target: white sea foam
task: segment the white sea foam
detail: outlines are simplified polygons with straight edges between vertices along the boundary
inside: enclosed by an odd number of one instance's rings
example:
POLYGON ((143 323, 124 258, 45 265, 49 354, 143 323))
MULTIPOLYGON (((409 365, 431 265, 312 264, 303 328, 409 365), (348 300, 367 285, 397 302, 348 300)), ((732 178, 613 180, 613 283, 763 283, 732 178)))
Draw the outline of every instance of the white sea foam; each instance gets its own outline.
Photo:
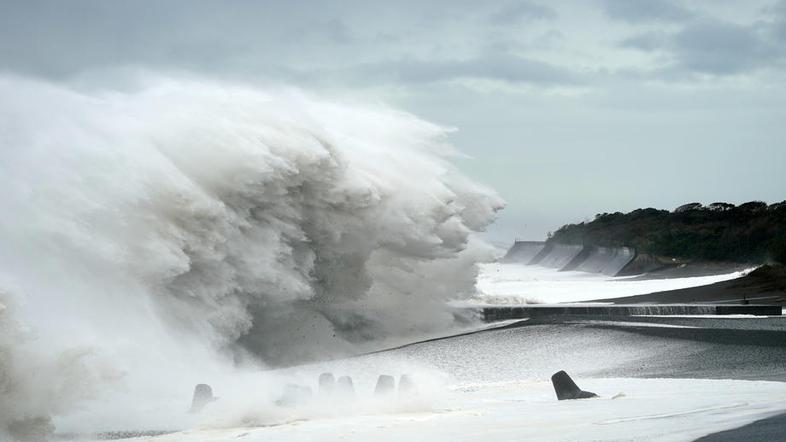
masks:
POLYGON ((382 441, 416 440, 443 441, 514 440, 561 441, 592 440, 637 440, 690 441, 707 434, 732 428, 781 412, 786 405, 786 385, 778 382, 723 380, 669 379, 580 379, 581 387, 599 394, 601 398, 572 401, 557 401, 550 382, 536 381, 508 382, 459 386, 446 393, 439 407, 428 409, 403 409, 326 419, 320 418, 263 428, 216 429, 162 436, 154 439, 161 442, 209 440, 218 442, 239 440, 250 441, 309 441, 313 440, 382 441))
POLYGON ((719 275, 663 279, 636 279, 632 277, 612 277, 596 274, 571 271, 562 272, 549 268, 508 263, 483 264, 477 283, 478 293, 472 301, 493 304, 554 303, 576 302, 638 295, 705 285, 741 277, 749 270, 719 275))

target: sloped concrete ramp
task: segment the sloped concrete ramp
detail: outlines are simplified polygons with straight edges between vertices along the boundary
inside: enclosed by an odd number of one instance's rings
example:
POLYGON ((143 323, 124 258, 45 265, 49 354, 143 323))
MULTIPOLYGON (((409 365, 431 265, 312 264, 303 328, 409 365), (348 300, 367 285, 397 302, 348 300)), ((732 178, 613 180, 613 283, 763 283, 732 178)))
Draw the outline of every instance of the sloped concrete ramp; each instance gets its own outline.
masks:
POLYGON ((536 256, 546 247, 546 243, 542 241, 516 241, 508 251, 503 259, 503 262, 514 262, 526 264, 529 264, 535 256, 536 256))
POLYGON ((589 252, 584 260, 577 264, 574 270, 583 272, 603 274, 609 276, 615 276, 635 258, 636 254, 634 249, 627 247, 591 247, 589 252))
POLYGON ((582 253, 584 246, 578 245, 554 244, 548 244, 548 249, 547 253, 537 260, 533 260, 532 264, 537 264, 545 267, 557 269, 562 269, 572 262, 578 255, 582 253))
POLYGON ((602 274, 610 276, 616 276, 632 262, 637 256, 636 251, 629 247, 599 247, 535 241, 516 241, 503 258, 501 262, 520 263, 528 265, 537 265, 562 271, 577 271, 602 274))

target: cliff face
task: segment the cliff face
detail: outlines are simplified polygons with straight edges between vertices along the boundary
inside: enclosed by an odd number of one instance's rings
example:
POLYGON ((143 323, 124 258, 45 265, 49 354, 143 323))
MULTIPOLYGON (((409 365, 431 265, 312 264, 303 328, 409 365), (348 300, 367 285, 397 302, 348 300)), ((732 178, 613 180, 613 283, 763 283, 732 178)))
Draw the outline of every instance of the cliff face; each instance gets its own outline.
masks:
POLYGON ((599 213, 592 222, 564 225, 554 233, 549 242, 561 244, 579 244, 604 247, 633 247, 640 254, 690 260, 705 260, 750 263, 778 262, 786 263, 786 202, 769 205, 759 202, 751 202, 736 206, 725 203, 714 203, 706 207, 696 203, 686 204, 671 212, 652 208, 638 209, 628 213, 599 213))

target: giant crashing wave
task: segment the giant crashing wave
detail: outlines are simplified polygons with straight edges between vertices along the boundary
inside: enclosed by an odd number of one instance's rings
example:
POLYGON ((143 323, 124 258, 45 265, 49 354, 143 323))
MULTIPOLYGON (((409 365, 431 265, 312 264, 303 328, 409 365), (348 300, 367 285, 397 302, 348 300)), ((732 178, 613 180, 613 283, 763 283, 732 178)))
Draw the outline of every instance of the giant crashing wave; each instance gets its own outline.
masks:
POLYGON ((454 151, 446 141, 446 129, 392 109, 327 102, 293 90, 267 90, 202 81, 148 78, 132 91, 85 90, 15 77, 0 77, 0 205, 0 416, 0 433, 30 426, 47 427, 48 416, 63 413, 77 401, 107 394, 95 386, 119 381, 135 387, 148 381, 152 390, 195 370, 252 360, 275 366, 349 353, 389 339, 447 327, 455 319, 445 301, 472 294, 477 262, 489 259, 494 251, 472 234, 487 227, 503 204, 493 192, 467 179, 448 163, 454 151))

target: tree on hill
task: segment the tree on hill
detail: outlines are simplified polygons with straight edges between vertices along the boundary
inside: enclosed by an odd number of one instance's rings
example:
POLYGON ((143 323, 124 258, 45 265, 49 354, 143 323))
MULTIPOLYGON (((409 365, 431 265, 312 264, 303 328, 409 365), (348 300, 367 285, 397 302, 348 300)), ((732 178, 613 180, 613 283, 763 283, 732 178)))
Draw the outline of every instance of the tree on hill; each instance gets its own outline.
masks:
POLYGON ((708 207, 710 210, 719 211, 731 210, 731 209, 735 208, 735 205, 733 204, 722 202, 713 202, 715 203, 711 203, 708 207))
POLYGON ((770 205, 760 201, 752 201, 737 206, 727 203, 717 202, 705 207, 699 203, 691 203, 680 206, 672 212, 651 208, 637 209, 628 213, 599 213, 593 221, 566 225, 556 231, 549 240, 561 243, 606 246, 632 246, 640 252, 675 258, 745 262, 786 261, 786 202, 770 205))

